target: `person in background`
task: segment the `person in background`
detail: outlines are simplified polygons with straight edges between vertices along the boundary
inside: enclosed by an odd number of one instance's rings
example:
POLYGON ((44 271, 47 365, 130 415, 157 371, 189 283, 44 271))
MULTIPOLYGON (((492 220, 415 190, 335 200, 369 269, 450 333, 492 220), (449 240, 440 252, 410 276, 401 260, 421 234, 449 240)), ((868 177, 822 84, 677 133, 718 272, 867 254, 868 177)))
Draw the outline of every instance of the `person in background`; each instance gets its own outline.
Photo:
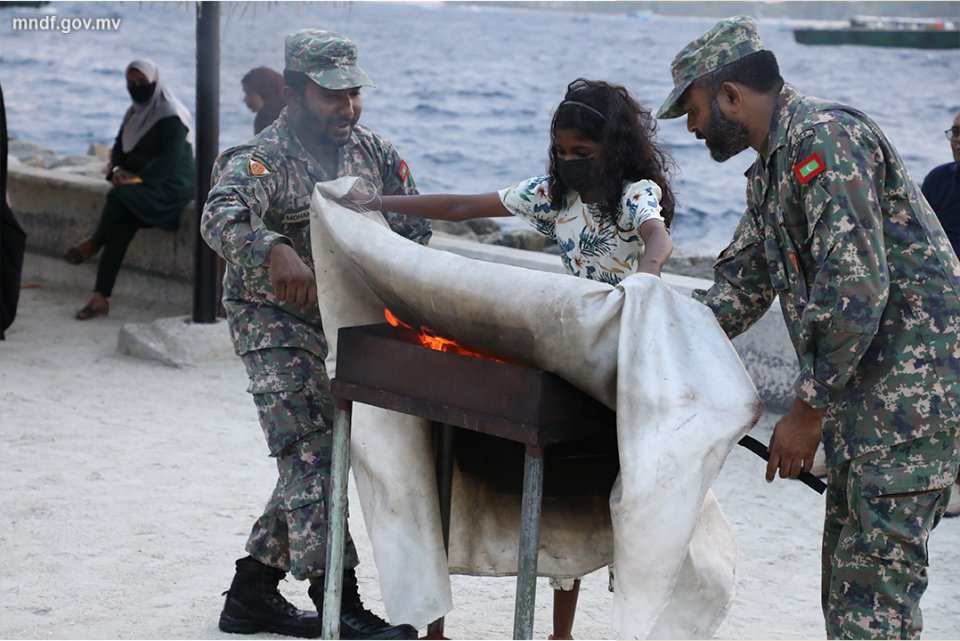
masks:
POLYGON ((284 84, 282 75, 269 67, 258 67, 251 70, 241 78, 241 83, 244 94, 244 103, 250 111, 256 114, 254 122, 254 134, 258 134, 269 125, 275 121, 286 104, 282 92, 284 84))
POLYGON ((956 113, 952 126, 943 132, 949 141, 954 161, 935 167, 925 178, 921 187, 922 192, 938 217, 947 235, 956 254, 960 256, 960 112, 956 113))
POLYGON ((138 230, 147 227, 157 227, 171 231, 177 230, 183 209, 196 195, 196 174, 192 146, 192 122, 189 111, 160 80, 158 69, 152 61, 143 59, 130 62, 125 72, 128 89, 132 102, 125 115, 111 152, 107 178, 113 185, 108 194, 96 228, 91 237, 66 251, 63 258, 70 264, 80 264, 104 249, 98 265, 96 281, 91 299, 76 315, 77 319, 84 320, 108 314, 110 296, 128 247, 138 230))
MULTIPOLYGON (((938 217, 950 241, 955 253, 960 257, 960 112, 957 112, 950 128, 943 132, 949 141, 954 161, 934 168, 925 178, 921 187, 922 192, 938 217)), ((960 478, 959 476, 944 516, 951 517, 960 516, 960 478)))
MULTIPOLYGON (((472 218, 518 216, 527 220, 536 230, 557 241, 565 269, 569 274, 614 285, 637 271, 660 276, 661 269, 674 248, 668 230, 674 212, 675 200, 667 176, 670 158, 656 140, 656 119, 621 85, 580 78, 570 84, 552 119, 548 174, 530 178, 498 192, 470 195, 379 196, 367 193, 350 194, 341 203, 354 209, 363 209, 375 201, 376 209, 450 221, 464 221, 472 218)), ((550 579, 554 590, 553 639, 571 639, 580 585, 580 578, 550 579)))
MULTIPOLYGON (((220 614, 219 627, 224 632, 251 634, 260 631, 313 638, 321 634, 328 520, 326 494, 329 490, 334 402, 324 362, 328 349, 318 305, 310 239, 309 210, 314 184, 344 175, 362 176, 385 193, 417 193, 408 165, 388 141, 358 123, 362 109, 361 87, 374 85, 358 64, 356 44, 340 34, 307 28, 285 38, 284 94, 287 105, 278 119, 246 144, 222 152, 214 167, 213 182, 199 226, 203 238, 227 263, 223 284, 223 301, 235 350, 244 363, 266 443, 279 471, 276 486, 260 517, 254 523, 245 547, 249 555, 236 561, 236 570, 220 614), (297 580, 310 580, 308 592, 318 611, 305 613, 286 601, 277 588, 288 570, 297 580)), ((363 607, 355 570, 360 561, 348 532, 344 548, 340 634, 343 639, 415 639, 418 631, 409 624, 391 625, 363 607)), ((388 218, 394 231, 424 244, 431 236, 430 223, 392 214, 388 218)))
POLYGON ((15 320, 19 299, 22 270, 25 252, 26 234, 16 219, 10 206, 7 191, 8 165, 8 150, 9 142, 6 124, 6 114, 2 88, 0 88, 0 340, 5 340, 5 332, 15 320))
POLYGON ((829 472, 822 551, 822 606, 828 638, 918 638, 922 628, 920 601, 927 585, 927 539, 942 518, 957 473, 960 426, 960 265, 938 220, 885 135, 868 116, 848 106, 809 96, 783 81, 774 53, 764 49, 752 17, 725 18, 679 52, 670 65, 675 85, 657 115, 662 118, 686 117, 687 129, 705 142, 713 159, 721 163, 751 146, 758 154, 747 175, 747 208, 730 243, 715 262, 713 287, 694 294, 711 309, 730 338, 740 334, 760 318, 778 297, 800 364, 793 406, 774 427, 765 479, 794 478, 808 470, 822 438, 829 472))

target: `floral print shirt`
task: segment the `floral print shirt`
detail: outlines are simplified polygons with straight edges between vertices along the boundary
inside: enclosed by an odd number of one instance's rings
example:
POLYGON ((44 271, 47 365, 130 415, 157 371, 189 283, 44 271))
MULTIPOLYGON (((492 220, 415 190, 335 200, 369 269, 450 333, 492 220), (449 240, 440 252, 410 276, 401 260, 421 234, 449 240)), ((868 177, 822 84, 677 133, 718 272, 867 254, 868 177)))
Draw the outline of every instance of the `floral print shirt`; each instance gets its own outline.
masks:
POLYGON ((514 215, 526 219, 538 231, 555 240, 558 244, 563 265, 570 274, 614 285, 637 270, 644 246, 639 231, 641 224, 651 219, 663 220, 660 207, 661 189, 654 181, 644 180, 624 185, 619 213, 615 224, 601 213, 599 203, 584 204, 576 191, 570 191, 565 195, 561 210, 551 209, 549 201, 549 176, 541 176, 528 179, 498 192, 504 207, 514 215))

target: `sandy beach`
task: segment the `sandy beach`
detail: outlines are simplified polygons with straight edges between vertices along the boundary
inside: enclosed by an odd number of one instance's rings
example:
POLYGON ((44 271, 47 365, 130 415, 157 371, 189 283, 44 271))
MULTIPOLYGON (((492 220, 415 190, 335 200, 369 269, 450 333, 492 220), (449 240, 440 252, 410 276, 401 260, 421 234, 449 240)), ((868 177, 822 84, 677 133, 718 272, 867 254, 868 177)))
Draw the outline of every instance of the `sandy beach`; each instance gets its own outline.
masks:
MULTIPOLYGON (((275 482, 275 469, 267 454, 241 362, 227 349, 211 350, 181 369, 117 352, 117 337, 123 325, 185 315, 185 311, 115 296, 110 316, 80 323, 72 315, 85 302, 86 292, 57 290, 46 284, 25 283, 17 318, 0 347, 0 499, 5 517, 0 529, 0 638, 235 638, 216 629, 222 600, 253 519, 257 517, 275 482)), ((737 593, 717 639, 824 639, 819 603, 819 553, 824 498, 798 482, 764 483, 762 461, 742 448, 734 448, 714 488, 738 540, 740 555, 737 593)), ((456 639, 508 639, 512 630, 514 578, 453 577, 454 608, 446 618, 446 636, 456 639)), ((960 518, 943 520, 930 541, 930 584, 923 601, 926 639, 960 639, 960 518)), ((606 569, 585 577, 574 629, 579 639, 612 639, 606 569)), ((351 513, 351 529, 361 554, 361 591, 368 606, 382 614, 375 567, 359 508, 351 513)), ((551 631, 551 596, 546 580, 540 580, 538 592, 535 637, 544 639, 551 631)), ((306 585, 289 579, 280 588, 292 602, 307 608, 306 585)), ((226 326, 222 323, 186 330, 218 339, 210 342, 225 345, 226 326)), ((752 434, 765 443, 778 416, 767 414, 752 434)))

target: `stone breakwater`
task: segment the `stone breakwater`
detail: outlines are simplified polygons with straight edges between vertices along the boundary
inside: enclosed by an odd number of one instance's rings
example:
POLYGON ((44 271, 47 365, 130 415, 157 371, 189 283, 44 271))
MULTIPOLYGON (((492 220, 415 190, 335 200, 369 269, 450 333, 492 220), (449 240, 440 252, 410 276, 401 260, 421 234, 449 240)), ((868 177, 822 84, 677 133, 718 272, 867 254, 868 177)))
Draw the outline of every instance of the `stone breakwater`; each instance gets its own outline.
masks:
MULTIPOLYGON (((87 178, 100 179, 104 177, 110 149, 99 143, 91 144, 86 154, 62 156, 51 150, 30 142, 11 140, 9 154, 11 166, 18 164, 87 178)), ((434 221, 434 230, 471 241, 557 255, 559 251, 556 243, 532 229, 504 229, 493 219, 479 219, 460 223, 434 221)), ((681 275, 705 278, 711 277, 714 256, 691 253, 677 247, 668 265, 669 272, 681 275)))

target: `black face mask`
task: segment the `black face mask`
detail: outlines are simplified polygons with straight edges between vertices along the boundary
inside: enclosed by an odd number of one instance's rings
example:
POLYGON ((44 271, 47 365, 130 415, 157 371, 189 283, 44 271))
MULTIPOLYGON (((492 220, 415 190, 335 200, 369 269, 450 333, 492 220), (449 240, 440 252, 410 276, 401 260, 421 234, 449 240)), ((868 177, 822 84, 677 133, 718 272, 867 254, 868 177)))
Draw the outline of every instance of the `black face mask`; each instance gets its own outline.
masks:
POLYGON ((142 104, 148 101, 153 95, 156 88, 156 83, 154 82, 147 85, 133 86, 129 85, 127 86, 128 92, 135 103, 142 104))
POLYGON ((558 159, 556 163, 559 176, 564 183, 571 189, 581 194, 588 191, 593 187, 594 181, 594 158, 580 158, 568 160, 558 159))

